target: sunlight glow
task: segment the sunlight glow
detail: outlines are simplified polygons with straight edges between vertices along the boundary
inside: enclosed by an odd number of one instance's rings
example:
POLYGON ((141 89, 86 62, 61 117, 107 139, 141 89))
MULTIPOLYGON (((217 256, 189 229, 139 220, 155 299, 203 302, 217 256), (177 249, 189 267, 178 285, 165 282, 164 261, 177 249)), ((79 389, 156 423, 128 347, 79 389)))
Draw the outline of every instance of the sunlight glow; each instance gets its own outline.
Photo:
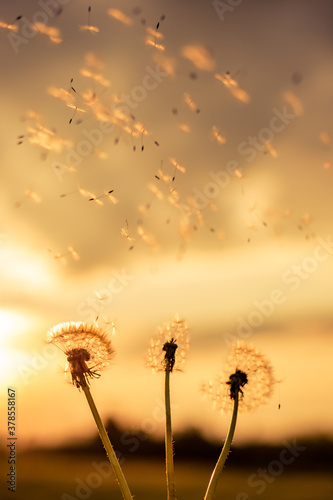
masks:
POLYGON ((13 386, 17 383, 19 375, 19 368, 23 366, 29 366, 30 357, 23 352, 17 349, 0 349, 0 388, 3 387, 13 386))
POLYGON ((8 346, 12 341, 14 336, 20 333, 22 329, 27 327, 27 323, 25 318, 19 314, 13 312, 8 310, 0 310, 0 347, 8 346))
POLYGON ((18 373, 17 367, 27 363, 27 355, 22 351, 18 349, 14 349, 9 347, 11 345, 17 340, 17 336, 25 332, 30 323, 30 319, 12 311, 2 309, 4 310, 0 310, 0 386, 7 387, 8 384, 15 384, 17 379, 18 373))
POLYGON ((49 273, 45 266, 45 263, 31 254, 26 249, 23 251, 12 245, 9 246, 1 249, 0 269, 3 283, 5 283, 5 279, 9 288, 13 285, 27 287, 30 289, 42 286, 47 285, 49 281, 49 273))

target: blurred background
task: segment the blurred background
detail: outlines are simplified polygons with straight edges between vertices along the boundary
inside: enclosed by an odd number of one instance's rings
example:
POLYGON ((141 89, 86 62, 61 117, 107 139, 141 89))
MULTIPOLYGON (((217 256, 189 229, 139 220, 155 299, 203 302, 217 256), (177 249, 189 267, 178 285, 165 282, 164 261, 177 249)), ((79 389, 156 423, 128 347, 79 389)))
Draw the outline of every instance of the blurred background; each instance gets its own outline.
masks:
MULTIPOLYGON (((91 388, 103 418, 115 422, 121 430, 159 440, 163 435, 163 374, 153 374, 145 365, 146 352, 158 326, 178 315, 187 321, 191 340, 183 371, 172 376, 173 423, 176 434, 196 429, 205 443, 222 442, 229 424, 228 416, 218 413, 200 391, 201 383, 217 377, 234 341, 241 340, 251 343, 270 359, 276 380, 273 396, 266 405, 252 413, 239 415, 234 447, 259 445, 271 447, 260 466, 276 458, 286 442, 330 442, 332 435, 332 373, 332 319, 330 286, 333 267, 332 204, 332 4, 328 0, 191 2, 41 0, 16 2, 0 2, 1 119, 0 248, 1 255, 0 358, 1 441, 4 445, 3 462, 6 470, 7 388, 16 388, 18 446, 21 453, 56 447, 73 463, 67 447, 80 445, 95 437, 95 427, 83 396, 64 379, 65 355, 45 342, 48 328, 65 321, 95 322, 107 330, 117 354, 111 366, 91 388)), ((312 493, 306 482, 303 494, 289 498, 327 498, 333 491, 325 473, 312 493)), ((55 467, 59 460, 49 455, 48 461, 22 457, 21 480, 27 492, 32 463, 55 467)), ((273 490, 287 480, 284 474, 261 497, 285 496, 292 488, 273 490)), ((42 489, 38 476, 30 491, 32 496, 42 489)), ((65 491, 75 497, 75 486, 67 486, 55 498, 65 491)), ((213 466, 218 450, 207 452, 213 466)), ((230 477, 231 498, 237 498, 233 481, 230 477)), ((134 450, 126 464, 140 455, 134 450)), ((66 481, 80 473, 73 469, 66 481)), ((249 499, 259 493, 249 488, 249 499)))

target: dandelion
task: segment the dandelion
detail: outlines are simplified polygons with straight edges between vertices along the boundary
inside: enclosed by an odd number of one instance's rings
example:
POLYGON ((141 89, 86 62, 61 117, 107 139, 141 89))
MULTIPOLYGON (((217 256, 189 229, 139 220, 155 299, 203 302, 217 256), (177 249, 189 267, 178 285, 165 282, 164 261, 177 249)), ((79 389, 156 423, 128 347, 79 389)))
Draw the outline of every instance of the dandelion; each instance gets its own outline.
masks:
POLYGON ((167 353, 165 346, 173 343, 176 345, 177 355, 170 371, 181 371, 185 362, 185 353, 189 346, 188 326, 185 320, 181 320, 177 314, 170 322, 166 323, 162 326, 158 327, 156 335, 151 339, 146 360, 147 367, 151 368, 154 373, 158 371, 166 371, 166 357, 167 353))
POLYGON ((231 389, 230 378, 239 372, 245 373, 247 377, 247 382, 240 387, 239 411, 251 411, 265 402, 271 394, 273 381, 272 368, 264 356, 252 346, 241 342, 238 342, 232 346, 232 351, 227 359, 222 372, 217 379, 215 383, 211 383, 208 392, 213 401, 216 408, 223 411, 230 411, 233 407, 234 398, 231 397, 231 389))
MULTIPOLYGON (((218 480, 229 452, 236 425, 238 409, 243 410, 252 410, 265 402, 272 392, 273 377, 271 365, 264 356, 253 347, 240 342, 238 342, 232 346, 232 351, 225 364, 223 371, 220 375, 215 383, 208 383, 208 393, 213 400, 216 407, 223 411, 230 411, 232 408, 232 416, 228 434, 221 453, 211 477, 204 500, 211 500, 213 499, 218 480)), ((207 391, 207 385, 203 388, 207 391)))
POLYGON ((95 420, 98 430, 110 462, 118 481, 124 500, 132 500, 132 496, 120 466, 113 448, 100 417, 89 388, 90 379, 100 377, 100 372, 109 365, 114 355, 114 350, 110 341, 103 330, 95 325, 81 322, 69 322, 56 325, 48 331, 47 338, 48 342, 60 348, 66 354, 68 366, 65 372, 69 373, 71 381, 75 387, 84 392, 91 411, 95 420))
POLYGON ((188 328, 186 322, 182 320, 176 315, 172 321, 159 328, 156 336, 151 342, 147 357, 147 366, 152 368, 153 372, 160 371, 165 371, 165 404, 166 420, 165 443, 166 467, 167 495, 167 500, 176 500, 176 493, 174 476, 173 445, 171 416, 170 399, 170 374, 174 369, 178 371, 183 364, 185 357, 185 349, 188 345, 189 340, 188 335, 188 328))
POLYGON ((67 323, 62 323, 54 327, 48 332, 49 342, 60 348, 67 355, 68 366, 73 384, 79 389, 84 387, 89 384, 89 378, 96 378, 100 376, 100 371, 109 365, 114 353, 111 343, 101 329, 93 325, 77 322, 71 322, 67 323))

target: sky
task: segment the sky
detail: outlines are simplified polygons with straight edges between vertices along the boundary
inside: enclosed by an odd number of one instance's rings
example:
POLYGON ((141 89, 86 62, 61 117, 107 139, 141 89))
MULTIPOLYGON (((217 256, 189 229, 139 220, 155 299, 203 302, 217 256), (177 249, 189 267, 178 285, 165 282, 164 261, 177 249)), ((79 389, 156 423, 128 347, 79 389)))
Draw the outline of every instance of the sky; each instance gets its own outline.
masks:
MULTIPOLYGON (((240 414, 235 441, 278 442, 304 435, 332 435, 332 395, 325 382, 332 378, 333 322, 330 287, 333 268, 332 199, 332 60, 331 2, 302 0, 217 2, 115 1, 0 2, 1 119, 0 248, 1 283, 0 324, 1 421, 6 422, 7 387, 16 388, 18 433, 22 446, 55 445, 91 435, 96 430, 83 395, 64 380, 65 354, 45 342, 48 329, 65 321, 94 322, 106 330, 117 353, 111 367, 90 385, 104 419, 112 417, 128 427, 159 435, 163 434, 163 374, 153 374, 145 365, 145 355, 157 328, 177 314, 187 321, 191 340, 184 370, 172 376, 173 422, 176 431, 193 425, 209 437, 222 438, 228 426, 228 417, 214 410, 210 401, 201 397, 200 384, 217 376, 235 340, 250 342, 272 362, 276 382, 271 400, 251 414, 240 414)), ((7 430, 3 422, 0 436, 6 436, 7 430)))

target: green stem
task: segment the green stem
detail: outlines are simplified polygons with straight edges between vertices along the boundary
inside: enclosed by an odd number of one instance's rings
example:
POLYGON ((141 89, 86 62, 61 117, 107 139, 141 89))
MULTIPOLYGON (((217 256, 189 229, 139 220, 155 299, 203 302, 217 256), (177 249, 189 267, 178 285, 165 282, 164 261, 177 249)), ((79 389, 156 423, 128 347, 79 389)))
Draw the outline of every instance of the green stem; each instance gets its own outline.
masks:
POLYGON ((211 477, 209 483, 204 499, 205 500, 213 500, 216 487, 221 473, 228 455, 234 434, 237 418, 239 393, 236 389, 232 417, 227 437, 222 450, 211 477))
POLYGON ((166 465, 167 494, 167 500, 176 500, 176 493, 174 475, 173 449, 172 430, 171 418, 170 397, 170 369, 168 365, 165 370, 165 400, 166 422, 165 443, 166 465))
POLYGON ((82 387, 88 402, 90 408, 96 423, 99 433, 107 454, 109 460, 117 479, 124 500, 132 500, 132 496, 113 448, 99 414, 93 399, 88 385, 85 385, 82 387))

